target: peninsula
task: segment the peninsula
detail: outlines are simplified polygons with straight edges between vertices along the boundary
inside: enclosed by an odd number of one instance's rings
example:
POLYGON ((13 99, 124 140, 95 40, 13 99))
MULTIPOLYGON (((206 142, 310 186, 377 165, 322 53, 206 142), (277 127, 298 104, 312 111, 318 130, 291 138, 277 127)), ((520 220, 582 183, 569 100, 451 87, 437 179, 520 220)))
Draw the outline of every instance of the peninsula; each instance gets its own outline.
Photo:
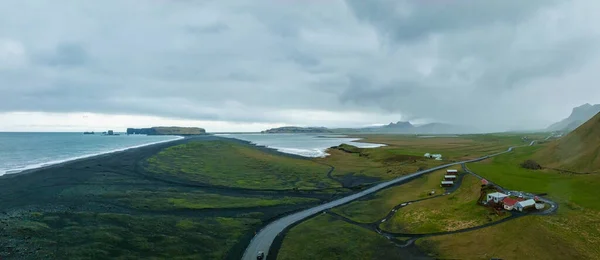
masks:
POLYGON ((206 133, 205 129, 196 127, 153 127, 149 128, 127 128, 127 134, 135 134, 158 135, 182 135, 186 136, 197 135, 205 135, 206 133))

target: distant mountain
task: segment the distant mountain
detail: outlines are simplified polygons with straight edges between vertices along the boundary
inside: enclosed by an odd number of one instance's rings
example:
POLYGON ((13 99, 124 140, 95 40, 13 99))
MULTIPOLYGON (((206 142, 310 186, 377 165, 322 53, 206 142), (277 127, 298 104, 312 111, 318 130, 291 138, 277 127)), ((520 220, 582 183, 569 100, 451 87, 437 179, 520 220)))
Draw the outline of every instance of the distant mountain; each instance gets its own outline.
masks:
POLYGON ((415 128, 416 127, 409 122, 407 121, 399 121, 395 123, 393 123, 393 122, 389 124, 382 127, 382 128, 387 129, 407 130, 415 128))
POLYGON ((600 112, 600 104, 593 105, 589 104, 584 104, 584 105, 577 107, 573 109, 571 115, 567 118, 559 122, 553 124, 546 129, 548 131, 564 131, 569 132, 575 129, 583 124, 600 112))
POLYGON ((559 139, 554 141, 533 156, 542 166, 552 168, 583 173, 599 173, 600 171, 600 145, 600 112, 591 119, 567 135, 559 139))
POLYGON ((330 129, 323 127, 283 127, 270 129, 262 132, 263 133, 375 133, 398 134, 456 134, 475 133, 471 128, 455 125, 440 123, 433 123, 417 126, 414 125, 409 122, 401 121, 393 122, 387 125, 361 128, 336 128, 330 129))
POLYGON ((333 131, 327 128, 323 127, 306 127, 286 126, 288 127, 282 127, 269 129, 267 130, 261 132, 263 133, 332 133, 333 131))

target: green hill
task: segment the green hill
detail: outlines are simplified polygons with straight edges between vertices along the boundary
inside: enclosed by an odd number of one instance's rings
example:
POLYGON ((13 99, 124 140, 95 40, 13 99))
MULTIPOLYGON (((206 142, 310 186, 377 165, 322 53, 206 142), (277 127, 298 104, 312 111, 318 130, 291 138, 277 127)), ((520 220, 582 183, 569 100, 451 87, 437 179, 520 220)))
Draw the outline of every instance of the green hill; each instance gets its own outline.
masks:
POLYGON ((545 167, 583 173, 600 173, 600 112, 591 119, 566 136, 551 143, 545 148, 536 153, 533 157, 537 160, 545 167))

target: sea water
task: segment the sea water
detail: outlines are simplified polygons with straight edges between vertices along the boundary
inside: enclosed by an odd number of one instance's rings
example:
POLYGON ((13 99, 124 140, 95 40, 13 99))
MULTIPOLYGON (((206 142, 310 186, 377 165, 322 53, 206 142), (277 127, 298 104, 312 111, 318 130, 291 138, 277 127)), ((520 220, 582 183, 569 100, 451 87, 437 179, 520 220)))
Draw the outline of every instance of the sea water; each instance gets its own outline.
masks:
POLYGON ((305 134, 260 134, 216 134, 219 136, 238 139, 248 141, 256 145, 275 149, 281 152, 285 153, 298 155, 306 157, 325 157, 329 155, 325 151, 331 147, 337 146, 341 144, 347 144, 362 148, 374 148, 384 146, 383 144, 376 144, 359 142, 360 138, 352 138, 342 135, 305 134))
POLYGON ((175 136, 118 135, 110 136, 105 136, 100 134, 90 135, 85 135, 81 133, 0 133, 0 175, 19 172, 24 170, 33 169, 72 160, 134 148, 152 144, 177 140, 182 138, 175 136))

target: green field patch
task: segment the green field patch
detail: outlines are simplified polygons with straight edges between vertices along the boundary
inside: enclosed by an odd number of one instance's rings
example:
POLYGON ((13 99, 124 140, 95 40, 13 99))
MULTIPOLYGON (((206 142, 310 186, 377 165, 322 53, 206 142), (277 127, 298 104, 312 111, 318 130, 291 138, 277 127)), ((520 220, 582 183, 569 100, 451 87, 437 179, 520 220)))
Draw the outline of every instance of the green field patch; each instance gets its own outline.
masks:
POLYGON ((600 183, 600 175, 594 174, 585 175, 571 174, 565 174, 552 170, 532 170, 523 168, 520 164, 534 155, 542 146, 527 147, 519 148, 512 153, 501 155, 489 160, 479 163, 468 164, 468 167, 475 172, 508 189, 517 190, 535 193, 548 193, 548 196, 563 204, 575 204, 587 208, 596 210, 600 210, 600 202, 596 197, 600 183))
POLYGON ((164 210, 183 209, 199 209, 238 208, 261 207, 283 205, 305 204, 318 202, 318 199, 306 198, 284 197, 254 196, 241 195, 239 196, 227 196, 197 191, 189 191, 185 192, 181 191, 157 190, 133 190, 116 193, 114 192, 103 195, 108 199, 112 199, 138 209, 164 210))
POLYGON ((376 233, 336 219, 326 214, 311 219, 293 228, 287 233, 277 257, 278 260, 317 259, 396 259, 399 255, 397 247, 389 241, 376 233))
POLYGON ((510 214, 505 214, 502 216, 498 216, 487 208, 477 204, 477 199, 479 198, 481 185, 479 179, 470 175, 464 177, 462 185, 456 192, 449 195, 420 202, 409 205, 401 209, 389 220, 381 224, 382 229, 392 232, 413 233, 433 233, 458 230, 477 226, 496 221, 502 218, 510 216, 510 214))
POLYGON ((148 159, 146 168, 153 173, 173 176, 184 179, 215 185, 256 189, 294 189, 309 190, 341 187, 338 183, 333 180, 327 178, 328 166, 322 165, 309 160, 299 159, 264 151, 250 145, 228 140, 220 140, 216 141, 193 141, 186 144, 170 147, 148 159))
POLYGON ((358 200, 349 204, 333 209, 333 211, 339 214, 361 223, 371 223, 380 219, 387 215, 392 208, 397 205, 405 202, 430 197, 429 193, 434 190, 436 195, 444 192, 440 186, 440 182, 445 174, 446 170, 441 170, 428 174, 424 175, 407 183, 397 186, 392 187, 377 193, 373 196, 362 200, 358 200))
POLYGON ((100 258, 121 259, 223 259, 241 236, 260 225, 260 220, 249 218, 185 218, 173 216, 137 216, 121 214, 103 213, 66 213, 53 213, 31 214, 22 218, 3 219, 8 224, 2 232, 15 241, 22 241, 36 245, 37 249, 35 255, 42 259, 96 259, 100 258))

